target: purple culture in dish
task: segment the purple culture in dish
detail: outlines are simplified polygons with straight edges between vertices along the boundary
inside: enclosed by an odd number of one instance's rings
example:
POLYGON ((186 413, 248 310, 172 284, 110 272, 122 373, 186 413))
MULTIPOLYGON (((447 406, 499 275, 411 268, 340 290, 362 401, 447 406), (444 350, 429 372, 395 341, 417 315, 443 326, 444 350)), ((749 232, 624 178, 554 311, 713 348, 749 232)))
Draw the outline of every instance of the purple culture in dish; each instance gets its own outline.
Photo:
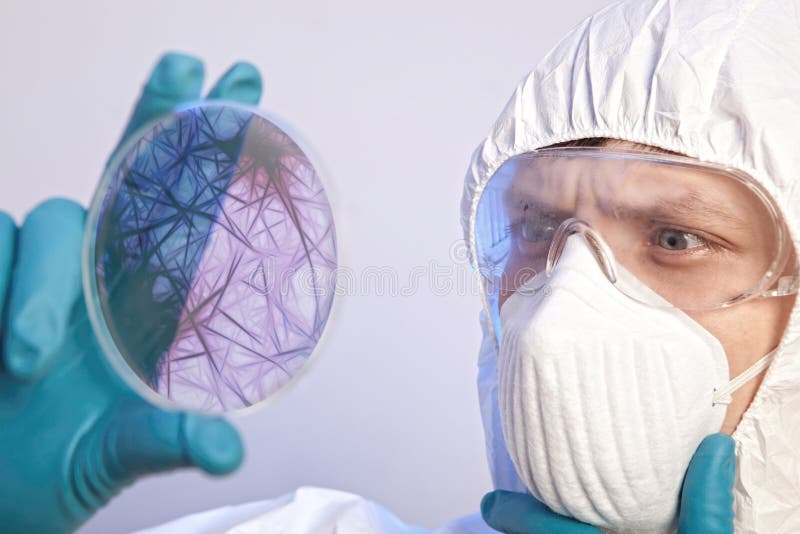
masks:
POLYGON ((306 363, 322 333, 332 306, 337 262, 333 215, 319 176, 306 155, 286 133, 269 120, 245 107, 218 103, 204 103, 178 112, 155 124, 122 150, 111 167, 97 225, 94 256, 97 291, 104 321, 125 363, 154 391, 184 407, 205 411, 230 411, 259 403, 286 384, 306 363))

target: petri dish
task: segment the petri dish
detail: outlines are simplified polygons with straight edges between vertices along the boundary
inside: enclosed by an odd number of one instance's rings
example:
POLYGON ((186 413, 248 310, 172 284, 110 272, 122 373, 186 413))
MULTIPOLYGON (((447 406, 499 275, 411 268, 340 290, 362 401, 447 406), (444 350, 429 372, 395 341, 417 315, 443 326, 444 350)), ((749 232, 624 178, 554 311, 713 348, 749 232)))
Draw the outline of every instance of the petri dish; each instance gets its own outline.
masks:
POLYGON ((156 405, 205 412, 232 412, 260 404, 278 392, 306 366, 321 337, 330 314, 336 281, 337 253, 333 213, 318 170, 297 139, 262 112, 236 103, 209 101, 190 104, 145 126, 120 148, 107 167, 90 207, 84 246, 84 286, 89 314, 98 339, 111 364, 133 389, 156 405))

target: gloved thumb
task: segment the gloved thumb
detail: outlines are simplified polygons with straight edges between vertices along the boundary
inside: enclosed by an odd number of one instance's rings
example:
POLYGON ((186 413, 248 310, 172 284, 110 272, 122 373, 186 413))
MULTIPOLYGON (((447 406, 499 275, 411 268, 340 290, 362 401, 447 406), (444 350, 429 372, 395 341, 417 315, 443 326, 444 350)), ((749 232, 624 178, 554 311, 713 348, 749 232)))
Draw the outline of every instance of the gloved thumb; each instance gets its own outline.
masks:
POLYGON ((235 428, 223 419, 182 412, 168 412, 149 406, 140 409, 119 414, 117 419, 112 421, 107 431, 105 455, 110 461, 108 465, 114 466, 119 476, 131 478, 181 467, 193 466, 198 467, 211 474, 219 475, 231 472, 241 464, 243 457, 243 448, 241 440, 235 428))
POLYGON ((80 441, 74 455, 67 483, 73 490, 65 493, 76 496, 67 505, 78 522, 82 521, 95 510, 102 506, 122 488, 141 476, 182 467, 196 466, 211 474, 219 475, 231 472, 241 464, 243 457, 243 446, 237 430, 223 419, 181 412, 167 412, 147 404, 122 406, 114 416, 97 422, 80 441))
POLYGON ((723 434, 713 434, 703 440, 692 458, 684 480, 679 519, 679 534, 733 534, 733 488, 736 468, 735 445, 734 441, 730 436, 723 434))

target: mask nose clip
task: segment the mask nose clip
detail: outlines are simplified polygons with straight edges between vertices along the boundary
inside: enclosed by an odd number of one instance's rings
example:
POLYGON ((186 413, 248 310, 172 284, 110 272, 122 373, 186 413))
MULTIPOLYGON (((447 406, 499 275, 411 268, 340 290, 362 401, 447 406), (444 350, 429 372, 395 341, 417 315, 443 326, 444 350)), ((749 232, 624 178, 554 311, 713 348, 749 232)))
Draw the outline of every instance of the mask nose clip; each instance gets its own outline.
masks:
POLYGON ((598 232, 593 229, 587 222, 576 218, 568 218, 561 223, 554 234, 548 253, 546 264, 546 276, 550 277, 563 251, 568 238, 577 233, 582 235, 604 274, 612 284, 617 282, 617 277, 610 248, 598 232))

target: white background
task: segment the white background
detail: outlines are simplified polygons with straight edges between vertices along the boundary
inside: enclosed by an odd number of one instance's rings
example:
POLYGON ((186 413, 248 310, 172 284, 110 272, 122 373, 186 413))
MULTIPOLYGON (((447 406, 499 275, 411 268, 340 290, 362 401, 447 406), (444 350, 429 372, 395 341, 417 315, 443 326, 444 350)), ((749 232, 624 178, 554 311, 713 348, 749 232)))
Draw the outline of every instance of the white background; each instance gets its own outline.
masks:
MULTIPOLYGON (((397 2, 218 2, 138 0, 134 2, 4 0, 0 6, 0 137, 3 164, 0 168, 0 206, 19 220, 39 201, 58 194, 88 203, 105 159, 112 149, 151 66, 164 50, 191 52, 205 60, 208 78, 215 78, 237 59, 251 60, 262 72, 266 81, 262 108, 283 118, 304 135, 324 162, 340 240, 340 263, 357 271, 369 266, 395 268, 403 282, 414 267, 435 262, 458 273, 469 268, 451 263, 449 250, 460 237, 459 208, 463 176, 470 157, 520 79, 573 26, 608 0, 397 2)), ((314 365, 301 380, 263 410, 235 420, 244 436, 248 458, 239 473, 220 480, 189 472, 149 478, 126 490, 83 528, 84 534, 118 532, 151 525, 208 508, 277 496, 301 485, 319 485, 359 493, 390 508, 406 521, 431 527, 477 509, 481 495, 490 488, 475 386, 479 300, 470 292, 435 294, 425 282, 413 295, 352 295, 339 300, 314 365)))

